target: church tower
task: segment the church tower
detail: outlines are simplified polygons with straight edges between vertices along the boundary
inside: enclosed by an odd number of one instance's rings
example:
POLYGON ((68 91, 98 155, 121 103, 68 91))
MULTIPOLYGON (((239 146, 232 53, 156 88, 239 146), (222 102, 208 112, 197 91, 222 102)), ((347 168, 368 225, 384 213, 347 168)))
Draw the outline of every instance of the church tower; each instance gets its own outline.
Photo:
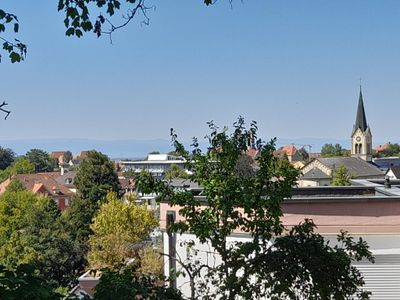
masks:
POLYGON ((366 118, 364 107, 362 92, 360 87, 359 99, 357 112, 356 119, 352 132, 351 139, 351 157, 358 157, 366 161, 372 161, 372 136, 370 128, 368 125, 366 118))

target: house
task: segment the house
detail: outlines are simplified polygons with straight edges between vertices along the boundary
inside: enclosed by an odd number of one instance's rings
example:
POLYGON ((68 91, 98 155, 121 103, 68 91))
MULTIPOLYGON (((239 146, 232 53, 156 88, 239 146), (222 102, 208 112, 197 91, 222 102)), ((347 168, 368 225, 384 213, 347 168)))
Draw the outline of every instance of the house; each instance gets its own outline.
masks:
POLYGON ((285 146, 284 146, 275 151, 274 155, 278 157, 287 157, 288 161, 292 163, 303 160, 303 158, 301 154, 298 150, 294 145, 287 145, 285 146))
POLYGON ((127 171, 132 170, 137 173, 139 173, 143 170, 147 171, 155 177, 160 179, 164 178, 166 172, 172 165, 176 165, 184 168, 186 162, 183 157, 166 154, 149 154, 147 159, 143 160, 129 161, 123 161, 119 162, 120 165, 123 172, 127 171))
POLYGON ((400 166, 391 166, 387 171, 385 175, 385 177, 390 179, 391 180, 396 179, 400 179, 400 166))
POLYGON ((69 162, 70 166, 76 165, 74 166, 76 166, 80 164, 83 159, 88 157, 89 151, 89 150, 85 151, 81 151, 78 155, 73 156, 72 160, 69 162))
POLYGON ((322 157, 313 160, 301 170, 302 174, 299 179, 298 183, 300 187, 323 186, 328 186, 331 182, 335 171, 338 167, 343 166, 348 170, 348 174, 353 178, 358 179, 380 179, 384 178, 384 174, 377 166, 358 157, 332 157, 322 158, 322 157))
POLYGON ((384 145, 379 145, 374 148, 374 151, 379 153, 380 152, 384 151, 389 149, 390 145, 391 145, 389 141, 388 143, 382 144, 384 145))
MULTIPOLYGON (((322 235, 333 245, 337 244, 336 237, 341 230, 348 231, 355 239, 362 238, 367 242, 375 259, 375 265, 365 261, 353 263, 361 272, 364 277, 366 290, 371 291, 373 300, 392 299, 400 299, 400 186, 400 181, 388 188, 382 184, 361 180, 359 186, 339 187, 294 188, 290 199, 285 199, 281 205, 283 213, 282 220, 284 226, 288 229, 302 222, 305 218, 312 219, 317 226, 316 231, 322 235), (368 182, 364 186, 362 182, 368 182)), ((184 262, 188 257, 187 243, 193 241, 198 263, 212 266, 220 261, 219 256, 209 243, 200 243, 196 236, 190 232, 184 232, 180 234, 172 234, 167 231, 167 223, 185 219, 179 214, 180 206, 172 206, 166 201, 160 203, 160 226, 163 233, 165 260, 164 275, 168 277, 172 268, 180 272, 186 273, 176 262, 175 256, 184 262)), ((180 276, 172 283, 179 287, 185 296, 190 297, 190 285, 188 276, 180 276)), ((245 241, 250 238, 249 233, 238 231, 228 237, 227 243, 245 241)), ((204 197, 198 196, 203 204, 199 209, 207 208, 207 202, 204 197)))
POLYGON ((67 152, 68 151, 54 151, 50 153, 50 156, 55 159, 60 166, 69 163, 64 161, 64 158, 67 152))
POLYGON ((132 178, 124 178, 119 177, 118 180, 119 180, 120 188, 120 193, 124 195, 129 194, 127 195, 134 193, 136 190, 136 180, 132 178))
POLYGON ((68 171, 66 172, 62 170, 62 172, 60 173, 55 173, 54 177, 55 179, 59 184, 64 186, 70 190, 71 192, 75 194, 77 192, 74 182, 77 172, 75 171, 68 171))
POLYGON ((51 172, 47 173, 20 174, 14 175, 0 184, 0 194, 4 193, 9 185, 13 180, 18 180, 27 190, 31 191, 35 194, 43 195, 49 197, 55 201, 59 209, 63 210, 69 206, 71 199, 75 193, 69 189, 66 185, 59 183, 56 179, 61 175, 57 172, 51 172))

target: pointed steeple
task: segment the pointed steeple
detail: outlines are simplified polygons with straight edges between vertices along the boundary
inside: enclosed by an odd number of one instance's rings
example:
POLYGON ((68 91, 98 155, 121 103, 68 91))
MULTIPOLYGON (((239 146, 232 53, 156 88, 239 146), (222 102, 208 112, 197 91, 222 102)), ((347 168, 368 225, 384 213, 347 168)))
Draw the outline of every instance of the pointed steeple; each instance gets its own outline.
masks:
POLYGON ((359 128, 364 132, 368 127, 364 108, 363 99, 361 88, 361 85, 360 87, 359 99, 358 106, 356 120, 354 127, 354 131, 358 129, 359 128))

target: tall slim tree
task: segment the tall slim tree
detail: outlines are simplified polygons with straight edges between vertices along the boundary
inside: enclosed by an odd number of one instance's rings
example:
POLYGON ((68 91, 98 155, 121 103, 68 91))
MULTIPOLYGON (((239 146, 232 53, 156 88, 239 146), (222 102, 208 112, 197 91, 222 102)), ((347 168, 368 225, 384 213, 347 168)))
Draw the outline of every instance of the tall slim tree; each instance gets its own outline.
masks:
POLYGON ((4 148, 0 146, 0 170, 3 170, 10 166, 14 161, 15 159, 15 154, 12 150, 8 148, 4 148))
POLYGON ((119 193, 119 183, 114 164, 107 156, 100 152, 94 151, 88 151, 87 157, 83 159, 78 169, 74 183, 80 195, 83 199, 89 199, 95 203, 104 198, 108 192, 112 192, 119 193))
POLYGON ((38 172, 49 172, 53 171, 56 166, 56 161, 55 159, 51 157, 49 153, 43 150, 39 149, 31 149, 25 154, 25 158, 27 158, 35 167, 35 171, 38 172))

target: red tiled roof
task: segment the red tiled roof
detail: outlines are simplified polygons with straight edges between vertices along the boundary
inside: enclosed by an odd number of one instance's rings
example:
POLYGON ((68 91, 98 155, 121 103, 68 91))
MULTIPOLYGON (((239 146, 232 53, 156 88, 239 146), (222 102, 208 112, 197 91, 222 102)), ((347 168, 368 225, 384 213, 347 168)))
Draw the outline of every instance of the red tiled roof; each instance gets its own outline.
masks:
POLYGON ((50 153, 50 156, 57 159, 62 156, 63 157, 65 155, 66 151, 54 151, 50 153))
POLYGON ((15 176, 11 177, 20 181, 26 189, 31 191, 35 193, 46 193, 52 196, 67 195, 71 195, 72 193, 67 187, 57 182, 56 179, 60 174, 56 172, 51 172, 47 173, 22 174, 13 175, 15 176))
POLYGON ((279 150, 281 150, 287 154, 285 155, 291 156, 295 155, 296 151, 297 153, 297 148, 295 146, 291 145, 287 145, 283 147, 279 150))
POLYGON ((390 142, 388 143, 383 144, 385 145, 379 145, 374 148, 375 151, 378 152, 386 150, 390 147, 390 142))

